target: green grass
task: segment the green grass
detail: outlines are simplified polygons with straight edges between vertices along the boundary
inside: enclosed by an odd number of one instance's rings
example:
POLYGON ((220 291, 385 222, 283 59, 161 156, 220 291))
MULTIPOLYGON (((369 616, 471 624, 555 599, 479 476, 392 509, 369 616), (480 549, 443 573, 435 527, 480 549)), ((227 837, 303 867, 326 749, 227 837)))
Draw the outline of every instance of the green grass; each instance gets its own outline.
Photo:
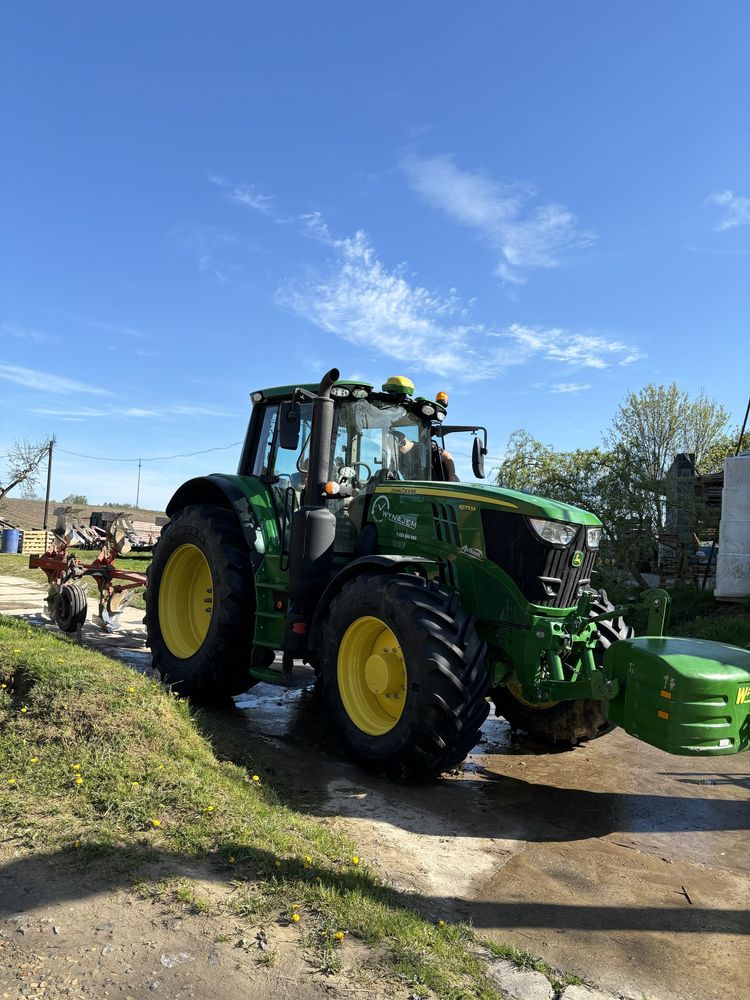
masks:
POLYGON ((683 637, 693 637, 707 639, 729 644, 743 648, 750 648, 750 614, 726 614, 713 617, 704 617, 677 626, 670 630, 671 634, 683 637))
POLYGON ((193 911, 210 913, 210 906, 179 869, 199 858, 211 866, 216 883, 232 890, 226 898, 239 919, 258 920, 299 916, 309 949, 319 970, 335 971, 340 967, 338 931, 378 948, 373 957, 389 980, 451 1000, 465 997, 498 1000, 499 994, 486 978, 481 960, 472 953, 473 931, 463 925, 439 924, 440 915, 416 911, 413 901, 382 885, 348 840, 282 804, 262 774, 217 759, 208 740, 201 735, 187 702, 167 693, 160 685, 93 651, 71 646, 55 635, 0 616, 0 828, 13 848, 33 849, 58 865, 88 867, 99 862, 106 871, 124 867, 131 885, 153 861, 171 862, 174 876, 158 886, 143 883, 142 891, 167 895, 193 911))
MULTIPOLYGON (((42 569, 29 569, 29 555, 17 555, 2 554, 0 558, 0 574, 13 576, 30 580, 46 587, 46 577, 42 569)), ((144 574, 151 561, 151 553, 143 553, 143 555, 130 555, 118 557, 115 565, 122 570, 144 574)), ((97 585, 92 577, 85 577, 80 581, 85 588, 90 601, 95 601, 95 612, 99 593, 97 585)), ((93 562, 98 552, 93 550, 70 549, 84 564, 93 562)), ((134 608, 145 609, 145 602, 143 596, 143 588, 137 587, 129 604, 134 608)))

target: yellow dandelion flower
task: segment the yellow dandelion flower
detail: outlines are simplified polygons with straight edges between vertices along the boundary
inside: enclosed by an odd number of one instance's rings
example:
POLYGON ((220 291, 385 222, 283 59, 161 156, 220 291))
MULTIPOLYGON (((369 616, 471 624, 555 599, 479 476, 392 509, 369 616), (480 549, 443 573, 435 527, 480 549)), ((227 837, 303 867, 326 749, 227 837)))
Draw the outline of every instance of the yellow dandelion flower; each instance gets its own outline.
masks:
POLYGON ((206 806, 204 811, 207 813, 213 812, 215 808, 213 805, 209 805, 207 806, 206 806))
POLYGON ((151 819, 151 823, 154 828, 157 828, 161 826, 161 820, 159 819, 151 819))
POLYGON ((83 777, 79 776, 76 776, 75 780, 75 784, 78 785, 82 785, 84 781, 83 777))
POLYGON ((27 713, 28 710, 26 706, 25 706, 20 709, 20 712, 24 714, 27 713))
POLYGON ((445 920, 441 919, 438 922, 438 927, 442 927, 441 928, 445 926, 445 920))
POLYGON ((136 789, 140 787, 140 783, 137 781, 132 781, 131 783, 131 787, 132 789, 136 789))
POLYGON ((342 940, 345 938, 345 934, 343 931, 339 930, 335 932, 334 937, 338 940, 342 940))
POLYGON ((73 764, 72 766, 72 770, 76 771, 80 771, 81 767, 81 765, 79 764, 73 764))
POLYGON ((355 855, 351 857, 351 863, 355 866, 359 864, 360 860, 361 859, 357 856, 355 855))
POLYGON ((33 764, 34 764, 38 762, 38 757, 34 756, 30 758, 30 762, 33 764))
POLYGON ((9 778, 7 782, 9 786, 16 786, 18 781, 14 778, 9 778))
POLYGON ((13 653, 20 653, 23 651, 19 648, 15 648, 14 650, 13 648, 13 653))
POLYGON ((300 921, 300 917, 299 913, 293 913, 291 919, 291 921, 296 923, 300 921))
POLYGON ((260 777, 257 775, 252 775, 252 781, 256 783, 259 783, 260 781, 260 777))
POLYGON ((128 686, 128 692, 131 693, 135 693, 135 689, 136 690, 134 686, 130 686, 129 688, 128 686))
POLYGON ((0 683, 0 689, 5 689, 7 688, 7 684, 6 683, 2 683, 1 685, 0 683))

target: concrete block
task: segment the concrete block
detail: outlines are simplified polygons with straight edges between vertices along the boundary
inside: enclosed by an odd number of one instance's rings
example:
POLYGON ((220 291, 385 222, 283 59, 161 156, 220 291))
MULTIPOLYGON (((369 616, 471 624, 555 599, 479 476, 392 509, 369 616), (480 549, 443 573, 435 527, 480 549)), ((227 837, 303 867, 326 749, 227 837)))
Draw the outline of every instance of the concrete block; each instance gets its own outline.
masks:
POLYGON ((551 1000, 554 996, 554 991, 548 979, 542 974, 536 971, 519 968, 512 963, 503 959, 494 959, 487 963, 487 974, 495 983, 503 994, 511 1000, 551 1000))

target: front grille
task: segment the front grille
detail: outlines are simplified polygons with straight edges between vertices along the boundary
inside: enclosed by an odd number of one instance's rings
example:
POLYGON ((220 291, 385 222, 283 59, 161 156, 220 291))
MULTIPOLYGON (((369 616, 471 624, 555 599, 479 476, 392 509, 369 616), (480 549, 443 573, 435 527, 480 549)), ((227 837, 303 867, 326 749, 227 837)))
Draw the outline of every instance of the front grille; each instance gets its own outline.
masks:
POLYGON ((581 526, 573 542, 565 548, 555 548, 539 538, 522 515, 492 510, 481 510, 486 556, 501 567, 514 581, 529 602, 539 605, 557 608, 574 607, 583 590, 589 587, 597 551, 586 548, 586 528, 581 526), (579 568, 571 565, 573 554, 578 549, 585 555, 579 568))

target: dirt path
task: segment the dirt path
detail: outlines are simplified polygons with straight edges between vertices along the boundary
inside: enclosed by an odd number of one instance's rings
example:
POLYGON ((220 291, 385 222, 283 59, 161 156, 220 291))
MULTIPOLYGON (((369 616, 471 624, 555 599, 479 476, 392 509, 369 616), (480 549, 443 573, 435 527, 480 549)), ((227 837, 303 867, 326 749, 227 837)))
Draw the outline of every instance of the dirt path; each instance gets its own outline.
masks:
MULTIPOLYGON (((295 807, 347 829, 388 881, 409 894, 435 917, 468 919, 489 938, 530 950, 560 969, 577 974, 614 992, 684 1000, 724 1000, 749 994, 747 935, 750 930, 750 866, 747 855, 747 832, 750 827, 750 778, 746 756, 696 760, 672 757, 638 743, 620 731, 573 751, 550 755, 525 742, 512 741, 505 721, 492 718, 484 726, 484 736, 460 774, 426 786, 394 785, 341 761, 326 741, 313 697, 303 692, 279 692, 260 685, 241 701, 245 731, 240 737, 256 759, 264 759, 276 785, 295 807)), ((214 719, 216 738, 226 737, 227 723, 214 719)))
MULTIPOLYGON (((319 1000, 323 997, 387 996, 374 976, 362 978, 361 961, 364 946, 349 940, 338 950, 344 968, 334 976, 323 975, 303 946, 305 927, 272 923, 264 928, 268 948, 260 950, 256 936, 261 927, 241 922, 226 909, 227 890, 201 878, 204 873, 186 868, 178 873, 200 887, 201 904, 210 907, 209 913, 191 913, 191 907, 179 903, 147 900, 120 888, 109 872, 91 868, 83 878, 54 870, 42 856, 6 863, 0 871, 0 999, 29 998, 91 1000, 106 998, 151 998, 225 1000, 246 996, 285 1000, 292 994, 300 1000, 319 1000), (350 973, 357 967, 358 985, 353 987, 350 973)), ((146 874, 155 879, 176 873, 156 869, 146 874)))
MULTIPOLYGON (((614 992, 665 1000, 723 1000, 750 995, 747 937, 749 931, 750 865, 746 844, 750 825, 750 768, 747 755, 701 760, 673 757, 637 742, 619 731, 574 751, 549 755, 527 742, 513 741, 505 721, 492 718, 484 726, 484 737, 461 773, 427 786, 396 785, 373 776, 341 760, 329 738, 316 701, 305 688, 310 679, 300 671, 291 690, 259 685, 237 701, 238 711, 208 714, 203 722, 219 754, 235 760, 248 753, 291 806, 349 831, 384 878, 436 918, 472 920, 478 931, 498 941, 530 950, 564 971, 573 972, 614 992)), ((124 646, 115 647, 99 632, 97 645, 126 660, 135 652, 148 662, 147 650, 136 647, 137 622, 124 646)))

